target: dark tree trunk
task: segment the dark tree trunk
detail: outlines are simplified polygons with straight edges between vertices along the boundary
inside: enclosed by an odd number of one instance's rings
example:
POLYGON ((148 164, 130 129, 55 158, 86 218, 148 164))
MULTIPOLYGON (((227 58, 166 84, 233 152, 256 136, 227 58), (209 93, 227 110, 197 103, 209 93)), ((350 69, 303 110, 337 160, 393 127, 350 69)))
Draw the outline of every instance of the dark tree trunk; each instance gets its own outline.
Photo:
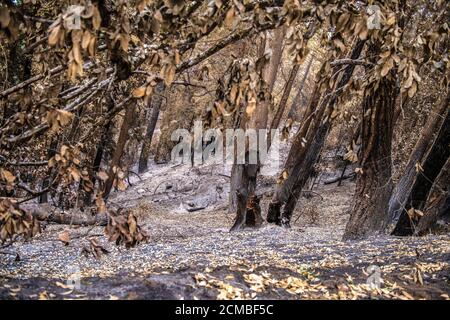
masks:
MULTIPOLYGON (((395 95, 396 91, 394 70, 389 75, 379 80, 376 86, 372 85, 365 90, 363 105, 361 137, 361 156, 359 167, 363 171, 357 176, 356 189, 350 216, 344 235, 344 239, 357 239, 383 230, 387 221, 388 202, 392 191, 391 162, 391 152, 393 125, 393 116, 395 104, 395 95)), ((369 52, 370 56, 377 57, 380 49, 374 45, 369 52)))
POLYGON ((164 94, 165 86, 164 82, 159 82, 156 87, 155 94, 151 99, 150 104, 152 111, 147 128, 146 133, 142 147, 139 160, 139 173, 147 172, 148 166, 148 160, 150 153, 150 149, 152 141, 153 134, 159 117, 161 105, 163 100, 162 96, 163 92, 164 94))
POLYGON ((297 64, 292 67, 292 68, 290 72, 288 80, 286 83, 282 96, 278 105, 278 107, 271 124, 271 129, 275 129, 278 128, 285 110, 286 108, 287 102, 289 97, 296 77, 300 66, 297 64))
MULTIPOLYGON (((58 140, 57 138, 53 138, 47 151, 47 156, 49 161, 56 154, 56 150, 58 146, 58 140)), ((47 173, 47 177, 43 180, 42 185, 42 190, 44 190, 48 188, 52 179, 53 173, 53 168, 48 168, 47 173)), ((47 203, 48 201, 48 192, 43 192, 39 197, 39 203, 47 203)))
POLYGON ((309 75, 310 69, 314 60, 314 57, 311 57, 304 72, 304 74, 297 90, 297 93, 292 102, 288 115, 288 119, 295 119, 296 116, 298 111, 298 108, 300 104, 301 98, 304 93, 304 87, 306 80, 307 79, 309 75))
POLYGON ((310 177, 314 164, 318 161, 327 135, 331 125, 332 124, 328 121, 321 124, 317 130, 316 134, 312 143, 305 155, 303 161, 294 166, 293 171, 296 178, 292 190, 289 194, 281 215, 281 225, 289 228, 292 215, 297 203, 302 190, 310 177))
POLYGON ((415 226, 417 223, 416 219, 411 219, 407 213, 409 209, 413 208, 416 210, 423 210, 433 184, 437 177, 441 171, 450 155, 450 149, 448 145, 450 140, 450 112, 447 111, 443 122, 436 138, 431 148, 428 152, 425 159, 421 165, 422 168, 415 178, 412 187, 405 204, 394 229, 393 234, 401 236, 412 235, 414 232, 415 226))
MULTIPOLYGON (((302 182, 306 180, 299 176, 301 166, 305 159, 321 121, 326 108, 326 103, 320 103, 320 90, 322 78, 316 84, 310 104, 308 108, 309 114, 305 114, 305 120, 295 137, 284 166, 284 169, 279 179, 281 181, 277 186, 268 210, 267 222, 282 225, 281 209, 286 205, 292 194, 298 181, 302 182), (314 107, 319 108, 313 113, 314 107)), ((289 226, 289 220, 282 221, 285 226, 289 226)))
MULTIPOLYGON (((92 185, 92 190, 86 192, 84 199, 84 204, 87 206, 91 205, 92 200, 92 196, 94 191, 96 180, 96 175, 100 169, 101 163, 103 159, 106 147, 110 138, 111 140, 110 130, 113 123, 113 118, 109 118, 104 120, 105 121, 101 129, 100 138, 97 144, 93 158, 92 169, 90 173, 89 172, 92 185)), ((110 111, 114 106, 114 102, 112 98, 108 96, 107 101, 108 105, 107 106, 107 110, 110 111)), ((100 110, 101 112, 101 105, 100 110)))
POLYGON ((114 184, 114 182, 117 177, 117 172, 114 171, 119 168, 120 164, 120 160, 123 154, 125 146, 128 140, 129 136, 129 130, 132 123, 135 111, 135 105, 131 105, 126 108, 124 119, 120 129, 118 140, 109 165, 108 176, 103 194, 104 198, 107 198, 114 184))
POLYGON ((390 230, 394 229, 395 225, 398 221, 401 214, 410 195, 415 181, 420 173, 416 170, 416 164, 420 164, 427 152, 431 147, 433 143, 435 133, 439 131, 446 114, 450 101, 450 92, 447 96, 437 108, 431 112, 410 157, 404 172, 393 192, 389 202, 389 216, 390 230))
MULTIPOLYGON (((235 220, 231 230, 239 230, 246 227, 257 227, 261 225, 263 221, 259 204, 259 198, 255 195, 257 176, 260 167, 258 155, 258 164, 247 164, 248 156, 245 164, 234 164, 232 170, 230 185, 230 201, 229 209, 230 213, 235 213, 235 220)), ((271 94, 276 77, 282 53, 282 45, 284 30, 283 28, 274 33, 280 35, 274 39, 271 45, 273 52, 269 65, 265 65, 261 71, 260 76, 265 79, 271 94)), ((251 118, 247 119, 246 115, 242 113, 238 120, 235 128, 245 128, 248 121, 249 128, 260 129, 266 129, 268 120, 268 111, 269 101, 266 99, 259 102, 259 110, 253 114, 251 118)), ((259 55, 264 54, 265 40, 260 44, 259 55)), ((260 143, 258 134, 258 145, 260 143)))
MULTIPOLYGON (((415 230, 415 235, 424 235, 428 233, 438 231, 442 229, 442 225, 450 226, 450 158, 448 158, 446 163, 435 181, 432 187, 425 206, 424 215, 420 220, 415 230)), ((449 231, 447 226, 447 230, 442 231, 449 231)))
MULTIPOLYGON (((280 178, 281 182, 277 185, 275 193, 269 206, 267 217, 267 222, 289 227, 292 213, 295 208, 298 198, 311 173, 314 165, 319 158, 323 146, 330 128, 331 124, 329 120, 324 121, 323 115, 331 111, 337 101, 337 94, 327 95, 321 102, 321 81, 318 81, 315 86, 310 103, 306 111, 302 125, 297 133, 285 164, 283 172, 280 178), (283 178, 283 173, 287 174, 287 178, 283 178), (317 108, 314 113, 314 108, 317 108)), ((348 65, 337 85, 336 92, 344 87, 349 81, 354 70, 355 65, 348 65)), ((359 57, 364 46, 364 41, 358 41, 350 56, 353 60, 359 57)), ((325 64, 323 64, 319 72, 319 76, 323 76, 325 64)))

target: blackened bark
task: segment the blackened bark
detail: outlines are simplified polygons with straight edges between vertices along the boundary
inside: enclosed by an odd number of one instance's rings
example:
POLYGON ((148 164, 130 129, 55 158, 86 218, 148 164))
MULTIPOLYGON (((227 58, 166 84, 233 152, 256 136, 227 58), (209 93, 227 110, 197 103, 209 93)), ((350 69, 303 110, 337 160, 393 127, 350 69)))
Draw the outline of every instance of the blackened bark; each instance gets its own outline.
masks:
MULTIPOLYGON (((297 64, 292 67, 292 68, 290 72, 288 80, 286 84, 281 98, 278 107, 271 124, 271 129, 275 129, 278 128, 285 110, 286 108, 287 102, 299 69, 299 65, 297 64)), ((269 136, 269 141, 270 139, 270 134, 269 136)))
POLYGON ((289 228, 292 215, 298 201, 301 192, 313 171, 312 169, 315 163, 319 160, 322 149, 329 130, 331 126, 331 122, 327 121, 321 124, 317 130, 316 135, 306 154, 303 162, 294 167, 293 172, 295 172, 296 180, 293 185, 294 185, 292 191, 290 192, 281 214, 281 225, 289 228))
MULTIPOLYGON (((353 73, 355 65, 348 65, 337 85, 336 93, 327 95, 320 102, 321 92, 321 81, 317 82, 314 89, 310 103, 305 113, 303 123, 296 135, 284 167, 283 173, 288 174, 285 180, 282 173, 280 180, 282 182, 277 185, 275 193, 269 206, 267 217, 267 222, 289 227, 291 217, 299 196, 311 173, 314 165, 319 158, 324 143, 331 125, 330 120, 324 121, 324 115, 329 113, 332 109, 337 101, 337 96, 340 91, 349 81, 353 73), (313 112, 316 107, 318 109, 313 112)), ((364 46, 364 41, 359 41, 355 46, 350 55, 352 59, 357 59, 360 55, 364 46)), ((325 64, 323 64, 319 72, 319 76, 323 76, 325 64)))
POLYGON ((450 112, 447 111, 443 122, 433 145, 427 154, 421 166, 422 168, 415 178, 415 180, 399 218, 393 231, 394 235, 404 236, 413 234, 417 221, 414 219, 410 219, 407 213, 409 209, 413 208, 416 210, 423 210, 433 184, 436 178, 441 171, 450 155, 450 149, 448 146, 450 139, 450 112))
POLYGON ((434 141, 433 137, 442 125, 450 102, 450 91, 447 96, 437 108, 431 112, 416 144, 403 174, 393 192, 389 202, 389 221, 391 230, 394 229, 395 225, 399 219, 402 212, 411 193, 415 181, 420 173, 416 170, 416 164, 420 164, 424 159, 427 152, 431 147, 434 141))
MULTIPOLYGON (((444 224, 450 225, 450 158, 448 158, 446 163, 435 181, 432 187, 425 206, 424 212, 424 216, 420 219, 415 232, 416 235, 424 235, 430 232, 439 231, 444 224)), ((449 231, 444 229, 443 231, 449 231)))
MULTIPOLYGON (((372 85, 365 90, 363 105, 361 139, 361 157, 359 165, 363 172, 357 176, 356 190, 350 215, 343 238, 347 240, 361 238, 373 233, 383 230, 388 219, 387 212, 388 203, 392 190, 391 167, 391 152, 393 125, 393 116, 395 104, 395 72, 391 71, 389 75, 379 80, 376 86, 372 85)), ((369 50, 370 56, 377 57, 379 52, 378 46, 373 45, 369 50)))
POLYGON ((123 155, 124 149, 129 137, 129 130, 132 123, 135 112, 135 105, 131 105, 126 109, 124 118, 120 130, 118 140, 109 165, 108 175, 108 179, 106 182, 104 191, 103 195, 106 199, 108 197, 116 178, 117 178, 117 173, 116 169, 119 169, 120 161, 123 155))
MULTIPOLYGON (((47 154, 48 160, 55 156, 57 147, 58 147, 58 140, 57 138, 53 138, 47 151, 47 154)), ((48 168, 46 178, 43 180, 42 185, 42 190, 44 190, 48 188, 52 179, 53 175, 53 168, 48 168)), ((48 201, 48 192, 43 192, 39 197, 39 203, 47 203, 48 201)))

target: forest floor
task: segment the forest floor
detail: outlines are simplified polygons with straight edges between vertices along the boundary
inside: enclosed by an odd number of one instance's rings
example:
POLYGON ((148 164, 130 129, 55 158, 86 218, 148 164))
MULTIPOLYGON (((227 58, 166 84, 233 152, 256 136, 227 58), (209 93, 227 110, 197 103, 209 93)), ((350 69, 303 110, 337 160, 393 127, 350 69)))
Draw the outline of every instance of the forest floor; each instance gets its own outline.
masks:
MULTIPOLYGON (((306 194, 301 198, 294 214, 292 228, 286 229, 265 224, 261 228, 229 233, 233 218, 226 212, 229 182, 226 171, 214 166, 192 169, 167 165, 153 165, 149 172, 136 181, 127 191, 114 193, 110 199, 111 205, 128 207, 137 215, 139 223, 149 236, 148 241, 130 249, 114 246, 103 234, 103 227, 79 227, 59 225, 47 225, 44 231, 30 241, 15 243, 0 254, 0 299, 393 299, 450 299, 450 235, 402 238, 387 236, 373 237, 363 241, 341 241, 355 184, 347 179, 342 186, 318 184, 312 193, 306 194), (84 253, 93 238, 106 251, 99 256, 84 253), (66 231, 70 234, 69 245, 64 245, 57 236, 66 231), (374 289, 367 285, 368 278, 381 281, 379 287, 374 289)), ((258 190, 261 190, 263 215, 265 211, 275 179, 269 176, 261 179, 258 190)))

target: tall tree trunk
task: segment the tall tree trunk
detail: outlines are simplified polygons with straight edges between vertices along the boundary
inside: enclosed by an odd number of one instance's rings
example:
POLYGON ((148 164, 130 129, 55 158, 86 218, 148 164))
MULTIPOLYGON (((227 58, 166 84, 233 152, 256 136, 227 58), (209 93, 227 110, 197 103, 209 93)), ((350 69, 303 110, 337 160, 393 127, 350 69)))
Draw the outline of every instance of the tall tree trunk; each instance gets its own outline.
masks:
POLYGON ((301 98, 304 93, 304 87, 307 79, 309 75, 310 69, 314 60, 314 59, 313 55, 309 60, 305 70, 301 81, 297 90, 297 93, 292 102, 288 115, 288 119, 293 119, 296 117, 301 100, 301 98))
POLYGON ((434 182, 441 171, 450 155, 450 149, 448 145, 450 138, 450 112, 447 111, 443 122, 436 138, 432 146, 428 152, 424 160, 421 164, 421 168, 415 178, 409 193, 405 204, 402 208, 398 221, 393 231, 394 235, 404 236, 413 234, 418 219, 411 219, 407 212, 412 208, 416 210, 423 210, 434 182))
MULTIPOLYGON (((391 152, 393 125, 393 116, 395 104, 395 95, 396 91, 395 82, 396 73, 392 70, 387 76, 379 80, 376 85, 372 85, 365 90, 363 103, 361 157, 359 166, 362 171, 357 177, 356 190, 350 215, 343 238, 347 240, 361 238, 384 229, 388 219, 387 212, 389 199, 392 191, 391 162, 391 152)), ((379 46, 372 44, 368 54, 372 57, 377 57, 379 53, 379 46)))
POLYGON ((282 96, 278 105, 278 107, 273 119, 272 120, 270 128, 274 129, 278 128, 285 110, 286 108, 287 102, 289 97, 296 77, 300 66, 296 63, 292 68, 290 72, 288 80, 286 83, 282 96))
MULTIPOLYGON (((96 180, 96 175, 99 171, 109 139, 111 139, 110 130, 113 123, 113 118, 111 117, 106 119, 102 126, 100 134, 100 139, 98 140, 96 148, 93 155, 92 168, 89 173, 92 185, 92 190, 86 192, 84 199, 84 204, 87 206, 91 205, 92 200, 92 196, 94 192, 96 180)), ((107 103, 107 111, 111 111, 114 106, 114 101, 111 96, 106 97, 107 103)), ((100 113, 101 111, 101 105, 98 104, 96 107, 100 113)))
MULTIPOLYGON (((56 154, 56 150, 58 146, 58 140, 55 136, 51 141, 50 145, 47 151, 47 157, 49 161, 56 154)), ((49 187, 51 181, 54 175, 53 172, 54 172, 53 168, 48 168, 47 170, 47 174, 42 183, 42 190, 44 190, 49 187)), ((39 197, 39 203, 47 203, 48 201, 48 192, 43 192, 39 197)))
MULTIPOLYGON (((327 95, 321 100, 321 84, 323 79, 325 65, 324 63, 318 73, 320 80, 316 82, 310 102, 307 109, 301 126, 295 137, 283 170, 281 177, 269 206, 267 217, 268 222, 289 227, 292 214, 297 202, 298 197, 309 177, 314 165, 318 160, 329 130, 331 123, 328 116, 324 122, 324 114, 329 114, 337 101, 337 93, 327 95)), ((336 92, 339 92, 349 82, 355 67, 354 65, 348 65, 345 69, 336 87, 336 92)), ((351 59, 357 59, 360 55, 364 46, 364 41, 359 41, 355 46, 350 55, 351 59)))
MULTIPOLYGON (((233 164, 230 183, 230 196, 229 209, 230 213, 235 213, 235 220, 231 230, 239 230, 246 227, 258 227, 263 221, 259 204, 259 199, 255 194, 257 179, 257 174, 260 167, 258 154, 258 164, 233 164)), ((268 66, 264 66, 261 72, 260 76, 264 78, 268 87, 268 93, 272 93, 273 88, 282 54, 282 44, 284 36, 284 28, 281 28, 275 32, 276 36, 271 45, 273 53, 268 66)), ((245 119, 247 115, 242 115, 243 119, 239 123, 239 128, 252 128, 257 130, 259 129, 267 129, 269 102, 267 98, 258 104, 259 110, 253 113, 251 119, 245 119)), ((264 52, 265 40, 261 42, 258 54, 260 55, 264 52)), ((258 133, 258 146, 261 142, 258 133)), ((247 153, 251 152, 248 149, 247 153)))
MULTIPOLYGON (((320 103, 321 92, 321 88, 323 80, 322 73, 319 72, 319 78, 315 85, 310 103, 305 114, 305 119, 295 137, 285 163, 284 168, 275 191, 268 210, 267 219, 268 223, 274 223, 281 225, 282 222, 280 214, 281 210, 288 200, 294 189, 296 182, 299 180, 297 174, 300 167, 306 156, 308 150, 319 126, 326 108, 326 103, 320 103), (315 107, 317 110, 313 111, 315 107)), ((289 227, 289 221, 285 220, 284 225, 289 227)), ((323 64, 321 70, 322 72, 326 64, 323 64)))
MULTIPOLYGON (((450 158, 448 158, 440 173, 434 182, 425 205, 424 216, 420 218, 419 222, 415 230, 415 235, 424 235, 430 232, 437 231, 441 228, 440 221, 448 225, 450 224, 450 158)), ((448 232, 448 227, 447 230, 443 230, 448 232)))
POLYGON ((420 173, 416 170, 416 165, 421 163, 426 153, 432 145, 434 140, 433 138, 436 132, 438 132, 445 117, 450 101, 450 92, 448 92, 446 98, 433 110, 431 112, 421 133, 419 138, 416 143, 404 172, 393 192, 389 202, 389 210, 388 208, 390 228, 391 232, 399 218, 413 187, 415 181, 420 173))
POLYGON ((132 123, 135 111, 135 105, 136 101, 131 105, 126 108, 125 114, 120 130, 118 140, 109 165, 108 178, 105 184, 104 194, 103 192, 104 199, 108 197, 117 176, 117 169, 119 169, 120 164, 120 160, 123 154, 125 146, 128 140, 129 136, 129 130, 132 123))
POLYGON ((282 26, 274 31, 273 39, 271 42, 271 48, 272 54, 268 68, 265 69, 264 76, 266 80, 268 87, 268 92, 273 92, 274 85, 277 77, 278 72, 280 68, 280 64, 283 52, 283 48, 284 36, 286 30, 286 26, 282 26))
POLYGON ((142 147, 139 160, 139 166, 138 170, 140 174, 148 170, 148 160, 150 153, 150 149, 152 141, 153 134, 158 120, 163 99, 162 96, 164 92, 165 88, 164 82, 159 82, 156 87, 155 94, 152 96, 149 104, 152 109, 151 115, 149 121, 146 131, 146 133, 142 147))
POLYGON ((322 149, 331 125, 331 121, 327 121, 320 124, 318 128, 311 144, 305 154, 303 161, 298 161, 293 168, 293 177, 295 177, 291 190, 288 194, 283 209, 282 207, 281 218, 278 223, 285 227, 289 228, 292 215, 297 203, 302 190, 310 177, 313 167, 319 160, 322 149))

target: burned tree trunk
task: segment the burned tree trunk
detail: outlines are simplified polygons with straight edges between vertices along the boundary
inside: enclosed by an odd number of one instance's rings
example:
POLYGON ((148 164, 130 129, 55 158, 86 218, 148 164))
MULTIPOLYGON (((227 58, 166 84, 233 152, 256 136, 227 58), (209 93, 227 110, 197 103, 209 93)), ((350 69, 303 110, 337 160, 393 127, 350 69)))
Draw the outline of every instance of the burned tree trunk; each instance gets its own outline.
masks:
MULTIPOLYGON (((257 176, 260 166, 258 153, 258 163, 254 164, 248 163, 248 156, 245 157, 246 164, 233 164, 230 186, 230 204, 229 211, 236 214, 235 220, 231 230, 239 230, 245 227, 256 227, 261 225, 263 221, 259 204, 259 198, 255 195, 257 176)), ((260 76, 265 79, 267 86, 266 90, 266 95, 271 94, 275 81, 282 54, 282 46, 284 31, 283 27, 275 32, 276 37, 271 45, 273 52, 269 65, 262 68, 260 76)), ((259 102, 258 112, 254 112, 249 119, 240 119, 239 128, 245 128, 248 122, 248 128, 259 129, 266 129, 268 120, 269 99, 266 97, 259 102)), ((265 41, 263 41, 259 49, 259 55, 264 54, 265 41)), ((261 142, 257 133, 258 146, 261 142)), ((246 154, 248 155, 251 151, 249 150, 246 154)), ((242 113, 241 117, 246 117, 242 113)))
MULTIPOLYGON (((288 201, 298 181, 304 179, 299 179, 298 174, 312 141, 319 126, 326 108, 326 103, 320 103, 322 78, 316 84, 310 104, 308 108, 308 115, 296 135, 284 166, 284 169, 279 179, 279 183, 276 188, 274 195, 268 209, 267 220, 270 223, 274 223, 278 225, 282 224, 281 216, 280 214, 283 207, 288 201), (314 107, 319 108, 313 113, 314 107)), ((282 223, 286 226, 289 226, 289 221, 286 220, 282 223)))
POLYGON ((279 102, 277 110, 271 123, 271 129, 277 129, 281 121, 283 115, 286 108, 287 102, 289 97, 296 77, 300 66, 297 64, 292 67, 292 68, 290 72, 289 77, 284 89, 280 102, 279 102))
MULTIPOLYGON (((276 190, 269 206, 267 217, 267 222, 290 227, 290 220, 298 199, 299 195, 307 181, 314 165, 318 160, 329 130, 331 125, 329 118, 323 116, 329 114, 337 101, 337 94, 349 81, 354 70, 355 65, 348 65, 345 69, 343 74, 337 85, 335 93, 328 94, 321 100, 321 85, 323 78, 316 83, 310 103, 305 113, 304 120, 295 137, 278 184, 276 190)), ((364 46, 364 41, 359 41, 351 52, 351 59, 358 59, 364 46)), ((324 63, 319 72, 319 76, 323 77, 325 65, 324 63)))
POLYGON ((298 162, 296 166, 294 166, 293 170, 295 178, 292 189, 289 193, 281 214, 281 225, 289 228, 292 215, 298 201, 301 191, 310 177, 314 164, 318 161, 327 135, 331 125, 329 121, 321 124, 317 130, 312 142, 306 153, 302 162, 298 162))
MULTIPOLYGON (((86 192, 84 198, 84 205, 89 206, 92 201, 92 197, 96 181, 96 175, 99 171, 109 139, 111 139, 110 130, 113 123, 113 117, 109 117, 105 119, 100 131, 100 138, 94 151, 92 164, 92 168, 89 173, 92 187, 92 189, 86 192)), ((110 95, 107 99, 107 111, 109 112, 114 106, 114 101, 110 95)), ((101 112, 101 105, 97 106, 98 107, 101 112)))
POLYGON ((448 146, 450 139, 450 112, 447 111, 443 122, 436 138, 431 148, 428 152, 425 159, 419 167, 419 171, 408 194, 407 199, 400 213, 398 221, 392 233, 399 236, 412 235, 414 232, 415 226, 420 217, 416 217, 411 219, 407 212, 411 209, 418 210, 423 210, 434 182, 441 171, 450 155, 450 149, 448 146))
POLYGON ((288 115, 288 119, 293 119, 296 117, 299 105, 300 105, 301 97, 304 93, 305 92, 303 92, 306 80, 307 79, 309 75, 310 69, 314 60, 314 57, 311 57, 304 72, 304 74, 297 90, 297 93, 292 102, 288 115))
POLYGON ((152 108, 152 112, 150 117, 140 155, 139 162, 139 173, 147 172, 148 164, 148 160, 150 153, 150 149, 152 141, 153 134, 158 120, 163 99, 162 98, 165 88, 164 81, 157 84, 154 96, 150 99, 150 107, 152 108))
POLYGON ((435 181, 432 187, 425 206, 423 218, 421 217, 415 231, 415 235, 424 235, 430 232, 439 231, 439 229, 443 229, 443 231, 448 231, 448 227, 450 224, 450 158, 448 158, 446 163, 435 181), (441 228, 447 224, 447 229, 441 228))
MULTIPOLYGON (((349 220, 344 235, 343 239, 356 239, 383 230, 387 221, 387 208, 392 189, 391 164, 391 152, 393 125, 393 117, 395 102, 395 91, 396 93, 394 70, 388 76, 378 80, 376 84, 366 88, 363 103, 361 138, 361 158, 359 163, 360 173, 357 178, 355 194, 349 220)), ((378 56, 378 47, 372 47, 369 54, 374 57, 378 56)))
POLYGON ((394 190, 389 202, 389 220, 391 231, 395 226, 395 224, 398 220, 403 210, 413 187, 415 181, 420 173, 417 170, 416 165, 421 163, 426 153, 430 148, 434 140, 433 137, 435 133, 439 131, 448 108, 450 101, 450 92, 447 96, 437 108, 431 112, 424 127, 416 144, 403 174, 394 190))
MULTIPOLYGON (((135 105, 131 105, 126 108, 124 119, 121 126, 119 135, 118 140, 109 165, 108 176, 103 194, 104 198, 108 197, 111 190, 117 179, 117 174, 124 149, 129 137, 129 130, 134 117, 135 109, 135 105)), ((133 102, 134 104, 137 102, 133 102)))

